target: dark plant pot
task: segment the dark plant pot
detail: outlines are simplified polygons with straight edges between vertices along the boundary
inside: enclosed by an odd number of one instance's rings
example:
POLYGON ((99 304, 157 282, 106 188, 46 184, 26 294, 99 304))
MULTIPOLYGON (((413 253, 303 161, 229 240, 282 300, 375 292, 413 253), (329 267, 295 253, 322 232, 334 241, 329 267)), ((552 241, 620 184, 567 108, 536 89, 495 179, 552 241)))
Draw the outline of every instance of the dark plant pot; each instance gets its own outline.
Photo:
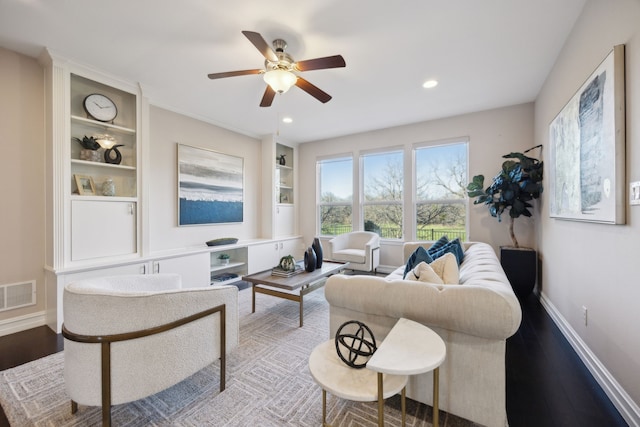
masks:
POLYGON ((313 272, 316 268, 316 258, 315 253, 312 247, 308 247, 305 253, 304 254, 304 262, 305 270, 308 272, 313 272))
POLYGON ((529 296, 533 290, 536 282, 537 270, 537 252, 530 248, 501 247, 501 264, 512 287, 517 297, 523 299, 529 296))

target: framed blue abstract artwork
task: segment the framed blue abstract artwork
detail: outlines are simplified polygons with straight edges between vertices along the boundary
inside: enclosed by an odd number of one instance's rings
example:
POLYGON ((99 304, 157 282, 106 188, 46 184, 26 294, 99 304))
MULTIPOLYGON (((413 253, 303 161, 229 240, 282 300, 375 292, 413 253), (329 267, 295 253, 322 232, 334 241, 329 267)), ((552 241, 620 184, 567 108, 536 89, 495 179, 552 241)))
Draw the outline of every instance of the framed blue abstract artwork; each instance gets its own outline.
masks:
POLYGON ((180 226, 227 223, 238 223, 243 222, 243 158, 229 155, 206 149, 181 144, 177 144, 178 174, 178 222, 180 226))
POLYGON ((552 121, 549 127, 550 153, 549 187, 550 217, 562 219, 624 225, 626 192, 625 177, 625 102, 624 45, 617 45, 552 121))

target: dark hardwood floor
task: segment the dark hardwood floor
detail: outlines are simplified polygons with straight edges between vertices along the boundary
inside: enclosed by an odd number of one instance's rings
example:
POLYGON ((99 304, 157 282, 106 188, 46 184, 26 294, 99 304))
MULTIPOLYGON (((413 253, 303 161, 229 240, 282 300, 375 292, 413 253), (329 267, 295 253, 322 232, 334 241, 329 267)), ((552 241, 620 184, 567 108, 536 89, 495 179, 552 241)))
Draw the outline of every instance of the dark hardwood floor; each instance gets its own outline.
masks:
MULTIPOLYGON (((602 426, 613 427, 627 425, 547 314, 534 295, 521 302, 523 310, 523 320, 519 331, 507 341, 506 369, 507 373, 507 410, 510 427, 553 427, 557 426, 576 427, 602 426)), ((44 326, 0 338, 0 370, 7 369, 62 350, 63 346, 62 336, 53 333, 49 328, 44 326)), ((0 410, 0 427, 9 426, 4 412, 0 410)))
POLYGON ((544 309, 536 296, 532 295, 521 302, 523 313, 523 320, 517 333, 507 340, 506 366, 507 412, 510 427, 548 427, 563 426, 572 427, 609 426, 607 427, 627 426, 627 424, 544 309))

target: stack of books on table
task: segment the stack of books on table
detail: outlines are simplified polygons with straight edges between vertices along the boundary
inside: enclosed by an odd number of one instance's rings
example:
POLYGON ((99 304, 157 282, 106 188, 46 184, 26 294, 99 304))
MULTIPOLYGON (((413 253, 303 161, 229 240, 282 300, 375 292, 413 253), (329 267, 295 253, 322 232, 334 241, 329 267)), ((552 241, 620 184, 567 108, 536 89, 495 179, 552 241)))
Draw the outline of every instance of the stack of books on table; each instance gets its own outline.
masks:
POLYGON ((282 269, 279 266, 273 267, 271 275, 273 276, 286 277, 290 277, 294 275, 298 274, 304 271, 303 267, 298 263, 296 263, 296 266, 294 271, 282 269))

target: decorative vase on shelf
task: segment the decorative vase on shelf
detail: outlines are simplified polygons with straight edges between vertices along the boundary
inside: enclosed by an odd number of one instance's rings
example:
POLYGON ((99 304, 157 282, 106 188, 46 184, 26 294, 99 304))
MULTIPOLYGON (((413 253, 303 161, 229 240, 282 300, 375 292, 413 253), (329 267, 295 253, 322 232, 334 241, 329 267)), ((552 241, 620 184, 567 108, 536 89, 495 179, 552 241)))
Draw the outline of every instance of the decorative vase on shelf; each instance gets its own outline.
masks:
POLYGON ((80 160, 83 160, 95 162, 100 162, 102 161, 102 157, 100 152, 94 150, 86 149, 81 149, 80 152, 79 156, 80 160))
POLYGON ((305 270, 308 272, 312 272, 315 270, 316 266, 316 258, 315 253, 312 247, 308 247, 304 255, 304 262, 305 270))
POLYGON ((312 247, 316 257, 316 268, 320 268, 322 266, 323 260, 323 249, 320 241, 317 237, 313 239, 312 247))
POLYGON ((102 194, 105 196, 115 196, 116 191, 115 190, 115 185, 112 179, 111 178, 107 178, 103 183, 102 188, 102 194))
POLYGON ((112 147, 104 151, 104 159, 106 163, 111 164, 119 165, 121 163, 122 159, 122 155, 118 149, 118 147, 120 147, 125 146, 122 144, 117 144, 112 147))
POLYGON ((281 156, 280 154, 279 160, 279 164, 283 166, 286 165, 286 161, 285 156, 287 155, 283 154, 281 156))

